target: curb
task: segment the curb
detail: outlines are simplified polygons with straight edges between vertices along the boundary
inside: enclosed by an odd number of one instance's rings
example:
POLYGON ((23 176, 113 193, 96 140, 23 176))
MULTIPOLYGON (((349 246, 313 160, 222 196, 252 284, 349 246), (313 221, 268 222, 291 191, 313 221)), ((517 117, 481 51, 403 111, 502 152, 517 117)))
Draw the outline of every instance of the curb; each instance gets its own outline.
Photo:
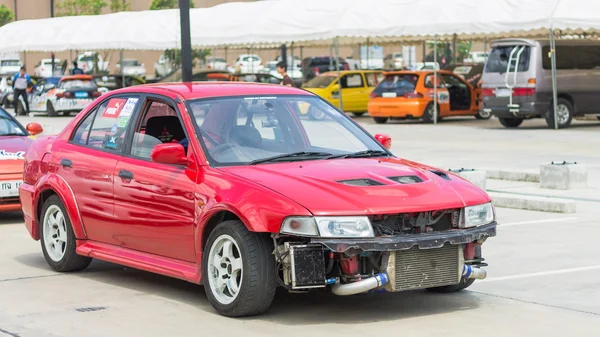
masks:
POLYGON ((571 200, 533 196, 527 196, 510 194, 506 193, 490 192, 489 194, 495 207, 527 210, 536 211, 556 213, 576 213, 576 203, 571 200))
POLYGON ((488 179, 492 179, 513 181, 534 182, 540 182, 540 172, 530 171, 531 172, 523 171, 501 170, 486 170, 488 179))

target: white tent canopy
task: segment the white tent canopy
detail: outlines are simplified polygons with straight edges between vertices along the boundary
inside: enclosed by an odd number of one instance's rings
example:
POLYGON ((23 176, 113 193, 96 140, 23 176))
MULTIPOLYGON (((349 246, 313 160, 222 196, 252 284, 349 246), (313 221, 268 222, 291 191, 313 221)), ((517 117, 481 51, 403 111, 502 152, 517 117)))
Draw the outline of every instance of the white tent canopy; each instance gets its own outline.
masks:
MULTIPOLYGON (((223 4, 215 7, 192 9, 190 13, 192 46, 197 47, 273 47, 294 42, 297 46, 328 45, 338 36, 340 44, 364 43, 368 37, 373 43, 382 44, 409 40, 446 39, 456 34, 461 39, 508 36, 547 36, 550 25, 567 33, 596 32, 600 30, 600 3, 587 0, 488 0, 484 1, 460 0, 281 0, 223 4)), ((34 51, 97 50, 161 50, 180 47, 180 32, 179 9, 172 10, 129 12, 92 16, 63 17, 48 19, 16 21, 0 28, 0 52, 34 51)))

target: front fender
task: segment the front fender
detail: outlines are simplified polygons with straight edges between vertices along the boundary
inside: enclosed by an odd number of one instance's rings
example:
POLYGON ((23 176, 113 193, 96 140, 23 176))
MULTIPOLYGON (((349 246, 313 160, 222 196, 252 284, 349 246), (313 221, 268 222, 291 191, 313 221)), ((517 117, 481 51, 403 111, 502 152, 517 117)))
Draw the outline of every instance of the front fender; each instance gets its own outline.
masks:
POLYGON ((39 233, 39 222, 40 216, 36 213, 41 209, 40 200, 41 202, 41 197, 45 191, 51 190, 57 194, 61 199, 67 211, 76 239, 86 239, 87 235, 82 221, 81 216, 73 191, 64 179, 58 175, 53 173, 49 173, 38 180, 35 187, 36 193, 34 197, 36 207, 33 208, 34 229, 34 233, 39 233))

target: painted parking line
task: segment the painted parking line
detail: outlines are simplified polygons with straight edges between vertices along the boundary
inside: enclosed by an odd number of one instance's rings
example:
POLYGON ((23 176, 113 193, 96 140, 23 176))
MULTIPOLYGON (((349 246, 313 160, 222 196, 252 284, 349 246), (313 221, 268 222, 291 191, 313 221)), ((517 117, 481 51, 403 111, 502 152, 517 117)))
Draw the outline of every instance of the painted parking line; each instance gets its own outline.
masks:
POLYGON ((505 223, 501 223, 497 226, 502 227, 507 227, 523 225, 532 224, 550 223, 554 222, 573 221, 580 219, 576 217, 566 217, 564 218, 547 219, 517 222, 505 223))
POLYGON ((530 278, 534 277, 554 275, 571 273, 578 272, 588 271, 593 270, 600 269, 600 265, 594 265, 590 266, 580 267, 574 268, 562 269, 542 272, 530 273, 521 274, 501 277, 496 277, 483 279, 478 281, 478 283, 487 282, 494 282, 510 280, 530 278))

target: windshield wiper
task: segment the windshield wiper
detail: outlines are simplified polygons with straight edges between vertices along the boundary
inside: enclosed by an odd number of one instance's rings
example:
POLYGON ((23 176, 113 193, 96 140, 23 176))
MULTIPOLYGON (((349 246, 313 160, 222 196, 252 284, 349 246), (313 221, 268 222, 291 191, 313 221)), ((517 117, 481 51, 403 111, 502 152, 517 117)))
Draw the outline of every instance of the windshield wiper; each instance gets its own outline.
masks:
POLYGON ((388 156, 390 155, 386 152, 381 150, 363 150, 365 151, 361 151, 347 154, 336 155, 330 156, 326 159, 350 158, 372 157, 384 156, 388 156))
POLYGON ((25 134, 19 133, 8 133, 4 134, 0 134, 0 136, 26 136, 25 134))
POLYGON ((269 162, 285 161, 289 161, 304 160, 313 158, 328 157, 332 155, 331 153, 321 152, 308 152, 304 151, 302 152, 298 152, 283 154, 266 158, 256 160, 249 162, 249 165, 252 165, 269 162))

